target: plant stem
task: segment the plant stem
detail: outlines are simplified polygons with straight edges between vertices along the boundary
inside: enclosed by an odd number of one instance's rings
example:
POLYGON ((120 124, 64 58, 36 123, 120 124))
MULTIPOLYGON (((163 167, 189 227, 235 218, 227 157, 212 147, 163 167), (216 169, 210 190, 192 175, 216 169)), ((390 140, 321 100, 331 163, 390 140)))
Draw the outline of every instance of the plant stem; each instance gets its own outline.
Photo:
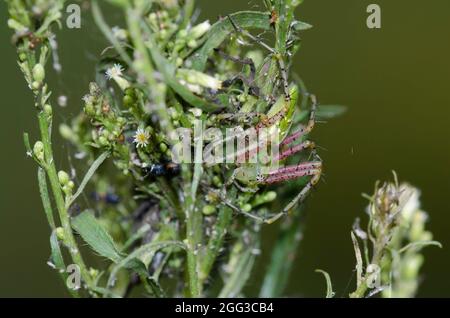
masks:
POLYGON ((69 215, 66 207, 64 198, 61 187, 59 182, 56 168, 53 156, 50 134, 50 129, 47 116, 44 112, 40 112, 38 116, 41 140, 44 145, 45 164, 44 168, 47 174, 58 211, 62 227, 64 230, 64 242, 68 248, 73 261, 79 266, 80 272, 83 279, 88 286, 89 287, 93 286, 93 282, 82 257, 72 232, 69 215))
POLYGON ((201 264, 200 273, 201 286, 209 276, 209 275, 217 257, 221 248, 223 245, 224 239, 228 228, 232 220, 233 211, 228 207, 222 206, 216 223, 214 228, 214 232, 208 244, 206 253, 201 264))

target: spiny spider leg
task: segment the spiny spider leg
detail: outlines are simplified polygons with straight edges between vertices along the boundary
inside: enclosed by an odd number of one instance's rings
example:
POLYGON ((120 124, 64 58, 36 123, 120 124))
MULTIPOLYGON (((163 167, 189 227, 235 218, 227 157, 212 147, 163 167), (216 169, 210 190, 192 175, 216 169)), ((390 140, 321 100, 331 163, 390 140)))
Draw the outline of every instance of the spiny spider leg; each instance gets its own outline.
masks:
POLYGON ((315 95, 310 94, 312 95, 309 95, 310 98, 312 103, 311 107, 311 111, 309 121, 306 127, 304 127, 299 130, 291 135, 287 137, 282 141, 281 146, 290 144, 294 142, 300 138, 310 133, 314 127, 315 125, 315 117, 317 109, 317 105, 318 105, 315 95))
POLYGON ((241 74, 239 74, 228 80, 226 80, 222 82, 222 87, 227 88, 231 86, 235 83, 240 80, 245 85, 249 87, 249 93, 254 96, 256 97, 260 97, 260 92, 258 87, 254 85, 253 86, 253 81, 247 78, 241 74))
POLYGON ((244 58, 242 59, 238 57, 231 56, 223 52, 219 49, 216 48, 215 51, 225 59, 233 62, 242 64, 247 65, 250 67, 250 81, 254 81, 256 74, 256 67, 253 60, 250 58, 244 58))
POLYGON ((306 149, 315 149, 315 143, 307 140, 284 151, 279 154, 275 157, 274 161, 280 161, 292 155, 300 152, 306 149))
POLYGON ((259 182, 262 184, 271 184, 278 183, 303 177, 308 176, 314 176, 321 173, 321 169, 317 169, 296 169, 298 170, 293 169, 293 171, 288 173, 277 173, 267 176, 266 176, 259 182))
POLYGON ((269 175, 281 174, 288 173, 292 173, 299 170, 318 169, 322 168, 322 164, 321 160, 316 162, 312 162, 302 163, 297 165, 285 167, 269 172, 269 175))
POLYGON ((300 193, 290 202, 287 204, 285 208, 274 216, 268 219, 265 219, 264 222, 268 224, 272 224, 280 218, 288 214, 290 210, 296 206, 297 205, 302 203, 314 187, 319 181, 322 173, 320 169, 317 172, 311 179, 304 187, 300 193))

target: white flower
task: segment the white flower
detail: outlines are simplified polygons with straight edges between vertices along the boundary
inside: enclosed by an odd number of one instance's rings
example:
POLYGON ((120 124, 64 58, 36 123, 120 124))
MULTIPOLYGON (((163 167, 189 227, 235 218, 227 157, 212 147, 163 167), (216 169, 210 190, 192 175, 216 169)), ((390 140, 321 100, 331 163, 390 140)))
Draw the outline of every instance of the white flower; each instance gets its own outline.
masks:
POLYGON ((114 64, 113 67, 109 68, 106 72, 105 75, 108 80, 120 78, 123 74, 123 69, 122 65, 118 64, 114 64))
POLYGON ((133 142, 136 143, 137 147, 142 147, 142 148, 148 145, 150 137, 150 135, 146 130, 142 128, 138 128, 134 136, 134 138, 133 142))

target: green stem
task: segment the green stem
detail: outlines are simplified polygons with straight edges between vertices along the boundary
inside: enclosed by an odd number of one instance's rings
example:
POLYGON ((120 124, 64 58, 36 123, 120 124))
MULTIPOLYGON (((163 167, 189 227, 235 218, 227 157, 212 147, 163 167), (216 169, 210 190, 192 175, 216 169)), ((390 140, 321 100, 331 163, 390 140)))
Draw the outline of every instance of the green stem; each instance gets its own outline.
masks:
POLYGON ((233 211, 228 207, 222 206, 219 214, 217 222, 214 228, 214 232, 208 244, 206 253, 201 264, 200 273, 200 278, 201 286, 207 280, 220 250, 223 245, 224 239, 228 228, 232 221, 233 211))
POLYGON ((59 182, 56 168, 53 156, 49 125, 47 116, 43 111, 38 114, 39 125, 41 136, 41 140, 44 145, 45 165, 45 170, 49 179, 50 184, 57 208, 62 227, 64 230, 64 242, 67 246, 73 261, 79 266, 81 275, 83 279, 89 287, 93 286, 93 282, 82 257, 72 232, 69 215, 66 207, 63 193, 59 182))

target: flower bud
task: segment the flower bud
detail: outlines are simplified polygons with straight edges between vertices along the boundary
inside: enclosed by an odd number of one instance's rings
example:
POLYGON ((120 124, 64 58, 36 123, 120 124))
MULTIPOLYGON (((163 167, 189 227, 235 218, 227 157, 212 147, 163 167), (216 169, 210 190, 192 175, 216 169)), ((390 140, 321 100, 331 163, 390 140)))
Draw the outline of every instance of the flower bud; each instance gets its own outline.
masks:
POLYGON ((73 190, 75 186, 74 182, 72 180, 68 182, 67 187, 71 190, 73 190))
POLYGON ((161 143, 160 145, 159 143, 159 147, 161 151, 161 152, 165 153, 168 149, 167 145, 165 143, 161 143))
POLYGON ((270 191, 266 193, 264 198, 266 202, 271 202, 275 200, 277 196, 277 193, 274 191, 270 191))
POLYGON ((41 141, 37 141, 34 145, 33 149, 33 153, 38 160, 40 161, 44 161, 44 145, 41 141))
POLYGON ((98 139, 99 144, 102 146, 107 146, 109 144, 107 138, 103 137, 105 136, 100 136, 98 139))
POLYGON ((41 86, 41 82, 33 81, 31 85, 31 88, 34 90, 38 90, 41 86))
POLYGON ((198 44, 196 40, 189 40, 187 44, 189 46, 187 47, 193 48, 197 47, 198 44))
POLYGON ((222 184, 221 178, 218 176, 214 176, 212 182, 213 180, 213 184, 217 187, 220 187, 222 184))
POLYGON ((212 214, 215 213, 216 209, 215 206, 211 205, 205 205, 202 210, 202 213, 207 216, 212 214))
POLYGON ((37 63, 33 68, 32 72, 34 81, 38 82, 40 85, 45 78, 45 70, 41 63, 37 63))
POLYGON ((58 227, 57 229, 56 227, 55 233, 56 231, 56 235, 59 240, 64 241, 65 237, 65 232, 63 228, 62 227, 58 227))
POLYGON ((47 104, 45 104, 43 108, 44 111, 47 116, 50 117, 52 116, 52 109, 51 105, 47 104))
POLYGON ((209 21, 205 21, 205 22, 199 24, 194 27, 190 30, 189 34, 193 39, 197 39, 203 36, 211 27, 211 25, 209 21))
POLYGON ((64 186, 68 184, 70 180, 70 178, 68 174, 64 171, 62 171, 62 170, 58 172, 58 179, 61 185, 64 186))

